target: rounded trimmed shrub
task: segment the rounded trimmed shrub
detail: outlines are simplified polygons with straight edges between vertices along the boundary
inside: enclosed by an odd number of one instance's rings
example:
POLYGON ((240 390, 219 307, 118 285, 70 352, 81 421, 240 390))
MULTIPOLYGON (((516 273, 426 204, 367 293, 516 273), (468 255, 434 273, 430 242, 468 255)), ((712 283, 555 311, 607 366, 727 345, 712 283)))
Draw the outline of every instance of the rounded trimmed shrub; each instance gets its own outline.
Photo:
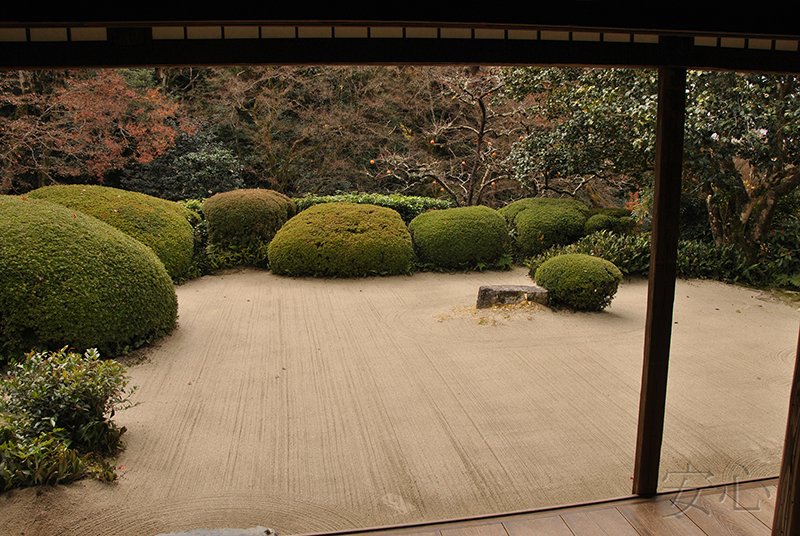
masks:
POLYGON ((505 218, 497 211, 485 206, 471 206, 425 212, 414 218, 408 225, 418 262, 436 268, 449 270, 463 268, 473 268, 497 263, 503 255, 507 254, 508 234, 505 218))
POLYGON ((603 213, 598 213, 589 217, 584 226, 584 234, 587 235, 602 231, 608 231, 619 234, 627 234, 633 231, 636 222, 631 218, 627 216, 623 216, 619 217, 603 213))
POLYGON ((241 189, 216 194, 204 201, 202 210, 208 223, 209 242, 225 246, 230 245, 242 245, 254 241, 269 242, 285 222, 295 215, 297 211, 294 201, 287 196, 276 191, 264 189, 241 189))
POLYGON ((580 201, 569 198, 528 198, 511 203, 499 211, 508 221, 514 240, 514 250, 517 257, 530 258, 553 246, 569 244, 583 236, 585 224, 589 216, 589 209, 580 201))
POLYGON ((275 235, 268 247, 269 268, 276 274, 294 276, 337 277, 356 277, 376 275, 393 275, 410 273, 413 253, 411 237, 405 224, 397 212, 391 209, 367 204, 341 203, 325 203, 308 208, 290 219, 275 235))
POLYGON ((622 272, 612 263, 603 259, 583 254, 567 254, 554 257, 546 261, 536 270, 535 280, 538 285, 548 290, 549 303, 566 305, 579 310, 600 311, 610 304, 617 291, 622 278, 622 272))
POLYGON ((0 196, 0 300, 0 357, 17 359, 30 350, 54 350, 69 346, 81 352, 88 348, 98 348, 104 355, 115 356, 166 334, 174 328, 177 318, 177 298, 173 283, 163 264, 150 248, 119 230, 95 218, 57 204, 24 197, 0 196))
POLYGON ((96 185, 55 185, 40 188, 25 194, 29 197, 52 202, 97 218, 141 242, 152 249, 161 261, 169 274, 175 280, 182 278, 188 270, 192 261, 194 245, 193 230, 188 220, 192 216, 187 209, 175 202, 161 199, 144 194, 96 185))
POLYGON ((209 261, 217 268, 239 265, 251 265, 266 268, 268 263, 267 245, 285 222, 297 213, 295 202, 287 196, 276 191, 264 189, 241 189, 216 194, 203 202, 202 209, 207 224, 209 261))

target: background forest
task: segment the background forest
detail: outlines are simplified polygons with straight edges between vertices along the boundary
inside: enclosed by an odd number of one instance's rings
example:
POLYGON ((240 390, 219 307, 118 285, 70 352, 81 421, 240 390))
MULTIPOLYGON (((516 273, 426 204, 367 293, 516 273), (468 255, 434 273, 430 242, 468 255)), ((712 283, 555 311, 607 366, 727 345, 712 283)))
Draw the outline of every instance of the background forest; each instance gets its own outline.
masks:
MULTIPOLYGON (((653 71, 599 69, 419 67, 231 67, 0 73, 0 194, 19 194, 53 183, 97 183, 174 200, 198 199, 236 188, 268 188, 296 197, 344 192, 393 193, 449 199, 453 205, 486 205, 497 209, 524 197, 576 197, 591 207, 612 206, 632 208, 640 222, 647 223, 653 170, 657 80, 653 71)), ((797 187, 800 183, 798 137, 800 107, 796 76, 691 72, 688 79, 682 238, 735 248, 753 264, 768 259, 787 279, 800 271, 797 187)))

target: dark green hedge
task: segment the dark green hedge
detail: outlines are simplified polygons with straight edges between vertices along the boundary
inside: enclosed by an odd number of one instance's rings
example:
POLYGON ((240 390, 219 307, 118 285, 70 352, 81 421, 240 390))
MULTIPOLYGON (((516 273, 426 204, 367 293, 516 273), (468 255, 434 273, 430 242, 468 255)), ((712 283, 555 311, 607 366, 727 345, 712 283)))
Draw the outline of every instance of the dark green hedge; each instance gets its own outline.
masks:
POLYGON ((290 276, 351 277, 404 274, 410 272, 413 253, 411 238, 407 228, 397 212, 391 209, 367 204, 341 203, 326 203, 310 207, 289 220, 275 235, 268 248, 269 265, 273 273, 290 276))
POLYGON ((163 263, 167 271, 174 280, 182 279, 190 266, 192 260, 194 244, 192 227, 188 221, 192 215, 183 207, 177 203, 157 198, 144 194, 95 185, 55 185, 37 189, 26 194, 28 197, 49 201, 97 218, 145 244, 152 249, 163 263))
POLYGON ((172 281, 163 264, 147 246, 98 219, 53 203, 24 197, 0 196, 0 301, 0 356, 17 359, 30 350, 56 350, 68 345, 79 351, 95 347, 110 358, 172 331, 177 319, 177 299, 172 281))
POLYGON ((505 218, 497 211, 485 206, 473 206, 432 211, 421 214, 412 220, 409 227, 418 263, 423 267, 428 266, 434 269, 471 269, 494 265, 508 252, 508 232, 505 218))
POLYGON ((582 254, 567 254, 554 257, 546 261, 535 271, 535 282, 547 290, 549 303, 556 305, 562 304, 579 310, 600 311, 610 304, 617 291, 623 275, 613 263, 600 258, 582 254))

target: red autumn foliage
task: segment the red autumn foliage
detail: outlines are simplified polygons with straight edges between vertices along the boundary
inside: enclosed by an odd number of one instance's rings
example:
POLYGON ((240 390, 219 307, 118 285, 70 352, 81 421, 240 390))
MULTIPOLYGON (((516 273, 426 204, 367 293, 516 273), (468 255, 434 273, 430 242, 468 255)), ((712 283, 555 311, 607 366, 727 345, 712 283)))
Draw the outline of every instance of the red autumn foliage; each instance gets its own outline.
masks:
POLYGON ((4 73, 0 82, 0 105, 5 113, 0 116, 0 163, 3 169, 2 192, 13 190, 13 179, 26 175, 34 187, 60 180, 82 177, 101 182, 104 175, 111 171, 121 169, 130 162, 144 163, 156 158, 170 148, 179 134, 193 128, 181 122, 178 104, 153 89, 132 89, 117 71, 105 70, 93 72, 80 71, 53 74, 45 79, 43 73, 4 73))

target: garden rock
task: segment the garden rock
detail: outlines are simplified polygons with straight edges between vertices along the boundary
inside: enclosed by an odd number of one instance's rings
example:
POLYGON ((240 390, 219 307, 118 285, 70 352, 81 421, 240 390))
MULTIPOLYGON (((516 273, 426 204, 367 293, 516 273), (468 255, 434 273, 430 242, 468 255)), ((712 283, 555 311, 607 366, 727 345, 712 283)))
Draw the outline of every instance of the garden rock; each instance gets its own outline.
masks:
POLYGON ((532 301, 543 305, 547 305, 548 299, 548 291, 541 287, 535 285, 531 286, 517 285, 489 285, 479 287, 477 303, 476 308, 489 308, 495 305, 510 305, 519 303, 525 301, 532 301))

